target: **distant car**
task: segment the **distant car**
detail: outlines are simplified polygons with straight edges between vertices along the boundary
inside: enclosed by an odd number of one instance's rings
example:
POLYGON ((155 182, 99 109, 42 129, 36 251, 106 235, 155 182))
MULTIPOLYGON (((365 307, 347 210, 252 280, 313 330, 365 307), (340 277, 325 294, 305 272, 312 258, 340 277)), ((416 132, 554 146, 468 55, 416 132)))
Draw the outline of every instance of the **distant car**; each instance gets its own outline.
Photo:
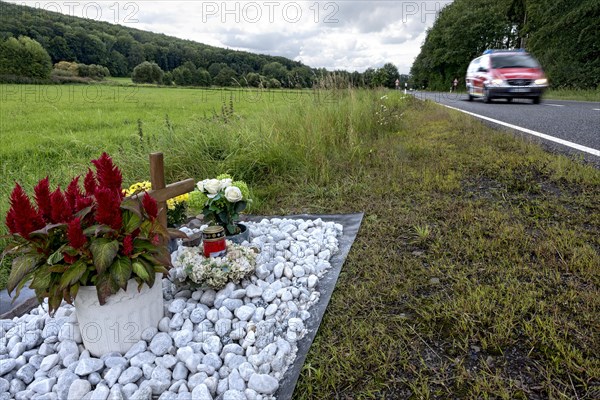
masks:
POLYGON ((468 97, 470 102, 475 98, 481 98, 487 103, 496 98, 506 98, 509 102, 516 98, 525 98, 532 99, 534 104, 539 104, 542 96, 548 85, 548 81, 538 61, 531 55, 523 50, 486 50, 483 55, 471 61, 467 71, 466 82, 468 97))

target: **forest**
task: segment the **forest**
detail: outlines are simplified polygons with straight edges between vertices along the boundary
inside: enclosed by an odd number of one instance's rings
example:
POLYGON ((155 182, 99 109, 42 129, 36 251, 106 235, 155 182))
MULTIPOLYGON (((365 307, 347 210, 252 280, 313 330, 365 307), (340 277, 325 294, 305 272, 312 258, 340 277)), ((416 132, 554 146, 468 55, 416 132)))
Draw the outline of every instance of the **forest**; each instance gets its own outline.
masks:
POLYGON ((487 49, 501 49, 524 48, 538 59, 545 71, 553 88, 597 89, 600 85, 600 2, 596 0, 457 0, 443 8, 434 24, 428 31, 420 52, 411 69, 412 80, 415 86, 446 91, 455 76, 464 81, 466 69, 470 61, 487 49))
POLYGON ((38 78, 50 78, 48 64, 55 66, 52 77, 57 81, 64 80, 67 70, 98 70, 105 66, 110 76, 119 77, 132 76, 137 66, 140 78, 133 81, 188 86, 227 86, 304 87, 312 87, 325 77, 334 74, 338 83, 344 85, 376 87, 383 86, 394 87, 396 79, 400 78, 403 84, 409 77, 400 75, 396 67, 390 62, 379 68, 369 68, 365 72, 331 71, 313 68, 288 58, 220 48, 192 41, 94 20, 79 18, 41 9, 8 3, 0 1, 0 76, 12 76, 19 75, 38 78), (30 49, 47 74, 37 72, 32 75, 24 60, 33 56, 28 53, 24 56, 17 56, 21 49, 30 49), (56 68, 57 64, 63 62, 76 63, 80 68, 56 68), (40 53, 39 45, 48 54, 49 58, 40 53), (26 68, 24 73, 18 74, 20 68, 26 68))
POLYGON ((600 82, 600 0, 456 0, 441 10, 435 23, 428 31, 419 53, 412 66, 410 75, 400 75, 392 60, 379 68, 369 68, 363 72, 333 71, 311 67, 284 57, 219 48, 196 42, 122 26, 0 1, 0 80, 6 82, 23 82, 22 75, 35 81, 75 82, 112 76, 133 78, 134 82, 184 86, 235 86, 305 88, 324 84, 346 87, 394 87, 397 78, 403 86, 406 81, 410 87, 445 91, 455 77, 462 81, 470 61, 489 48, 500 49, 525 48, 539 60, 554 88, 597 89, 600 82))

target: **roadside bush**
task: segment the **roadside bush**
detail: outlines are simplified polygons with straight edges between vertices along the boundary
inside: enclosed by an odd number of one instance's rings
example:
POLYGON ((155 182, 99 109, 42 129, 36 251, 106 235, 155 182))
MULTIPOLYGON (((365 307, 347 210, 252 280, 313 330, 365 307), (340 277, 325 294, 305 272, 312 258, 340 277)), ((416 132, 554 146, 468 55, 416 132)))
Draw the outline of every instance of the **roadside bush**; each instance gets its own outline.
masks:
POLYGON ((164 73, 162 69, 156 63, 152 62, 144 61, 135 67, 132 74, 132 81, 135 83, 150 83, 161 84, 164 73))

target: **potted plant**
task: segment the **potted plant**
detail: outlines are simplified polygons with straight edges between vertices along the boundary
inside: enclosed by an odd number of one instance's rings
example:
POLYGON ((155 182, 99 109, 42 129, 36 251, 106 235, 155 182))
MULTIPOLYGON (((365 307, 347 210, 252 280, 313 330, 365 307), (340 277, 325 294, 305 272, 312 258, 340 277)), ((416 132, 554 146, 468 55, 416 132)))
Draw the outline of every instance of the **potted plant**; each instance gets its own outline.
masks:
POLYGON ((204 219, 218 225, 223 227, 229 240, 240 243, 249 238, 249 232, 246 226, 238 222, 240 213, 245 210, 247 206, 251 201, 248 187, 246 183, 242 181, 235 181, 229 174, 223 174, 214 179, 206 179, 197 183, 197 189, 189 194, 188 206, 194 210, 202 212, 204 219))
POLYGON ((163 314, 162 280, 156 279, 170 267, 170 258, 163 243, 168 234, 157 218, 157 203, 151 196, 145 195, 134 199, 126 198, 121 187, 122 175, 109 156, 105 153, 98 159, 92 161, 97 173, 89 169, 84 179, 82 191, 77 177, 72 180, 64 192, 59 187, 51 192, 47 176, 34 187, 35 206, 18 182, 12 192, 6 220, 11 239, 4 252, 16 254, 7 285, 10 294, 16 289, 16 297, 26 282, 34 290, 39 301, 47 298, 50 315, 55 312, 63 300, 75 306, 84 345, 94 355, 112 351, 126 352, 131 345, 138 341, 144 328, 157 325, 163 314))

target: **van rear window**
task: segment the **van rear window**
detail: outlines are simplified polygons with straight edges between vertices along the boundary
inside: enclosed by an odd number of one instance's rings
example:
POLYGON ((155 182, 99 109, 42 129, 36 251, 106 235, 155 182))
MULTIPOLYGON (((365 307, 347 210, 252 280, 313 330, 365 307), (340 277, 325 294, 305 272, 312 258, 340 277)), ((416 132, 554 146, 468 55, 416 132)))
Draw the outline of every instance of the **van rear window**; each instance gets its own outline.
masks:
POLYGON ((492 61, 492 68, 496 69, 509 68, 539 68, 539 65, 535 59, 528 55, 522 54, 498 54, 491 57, 492 61))

